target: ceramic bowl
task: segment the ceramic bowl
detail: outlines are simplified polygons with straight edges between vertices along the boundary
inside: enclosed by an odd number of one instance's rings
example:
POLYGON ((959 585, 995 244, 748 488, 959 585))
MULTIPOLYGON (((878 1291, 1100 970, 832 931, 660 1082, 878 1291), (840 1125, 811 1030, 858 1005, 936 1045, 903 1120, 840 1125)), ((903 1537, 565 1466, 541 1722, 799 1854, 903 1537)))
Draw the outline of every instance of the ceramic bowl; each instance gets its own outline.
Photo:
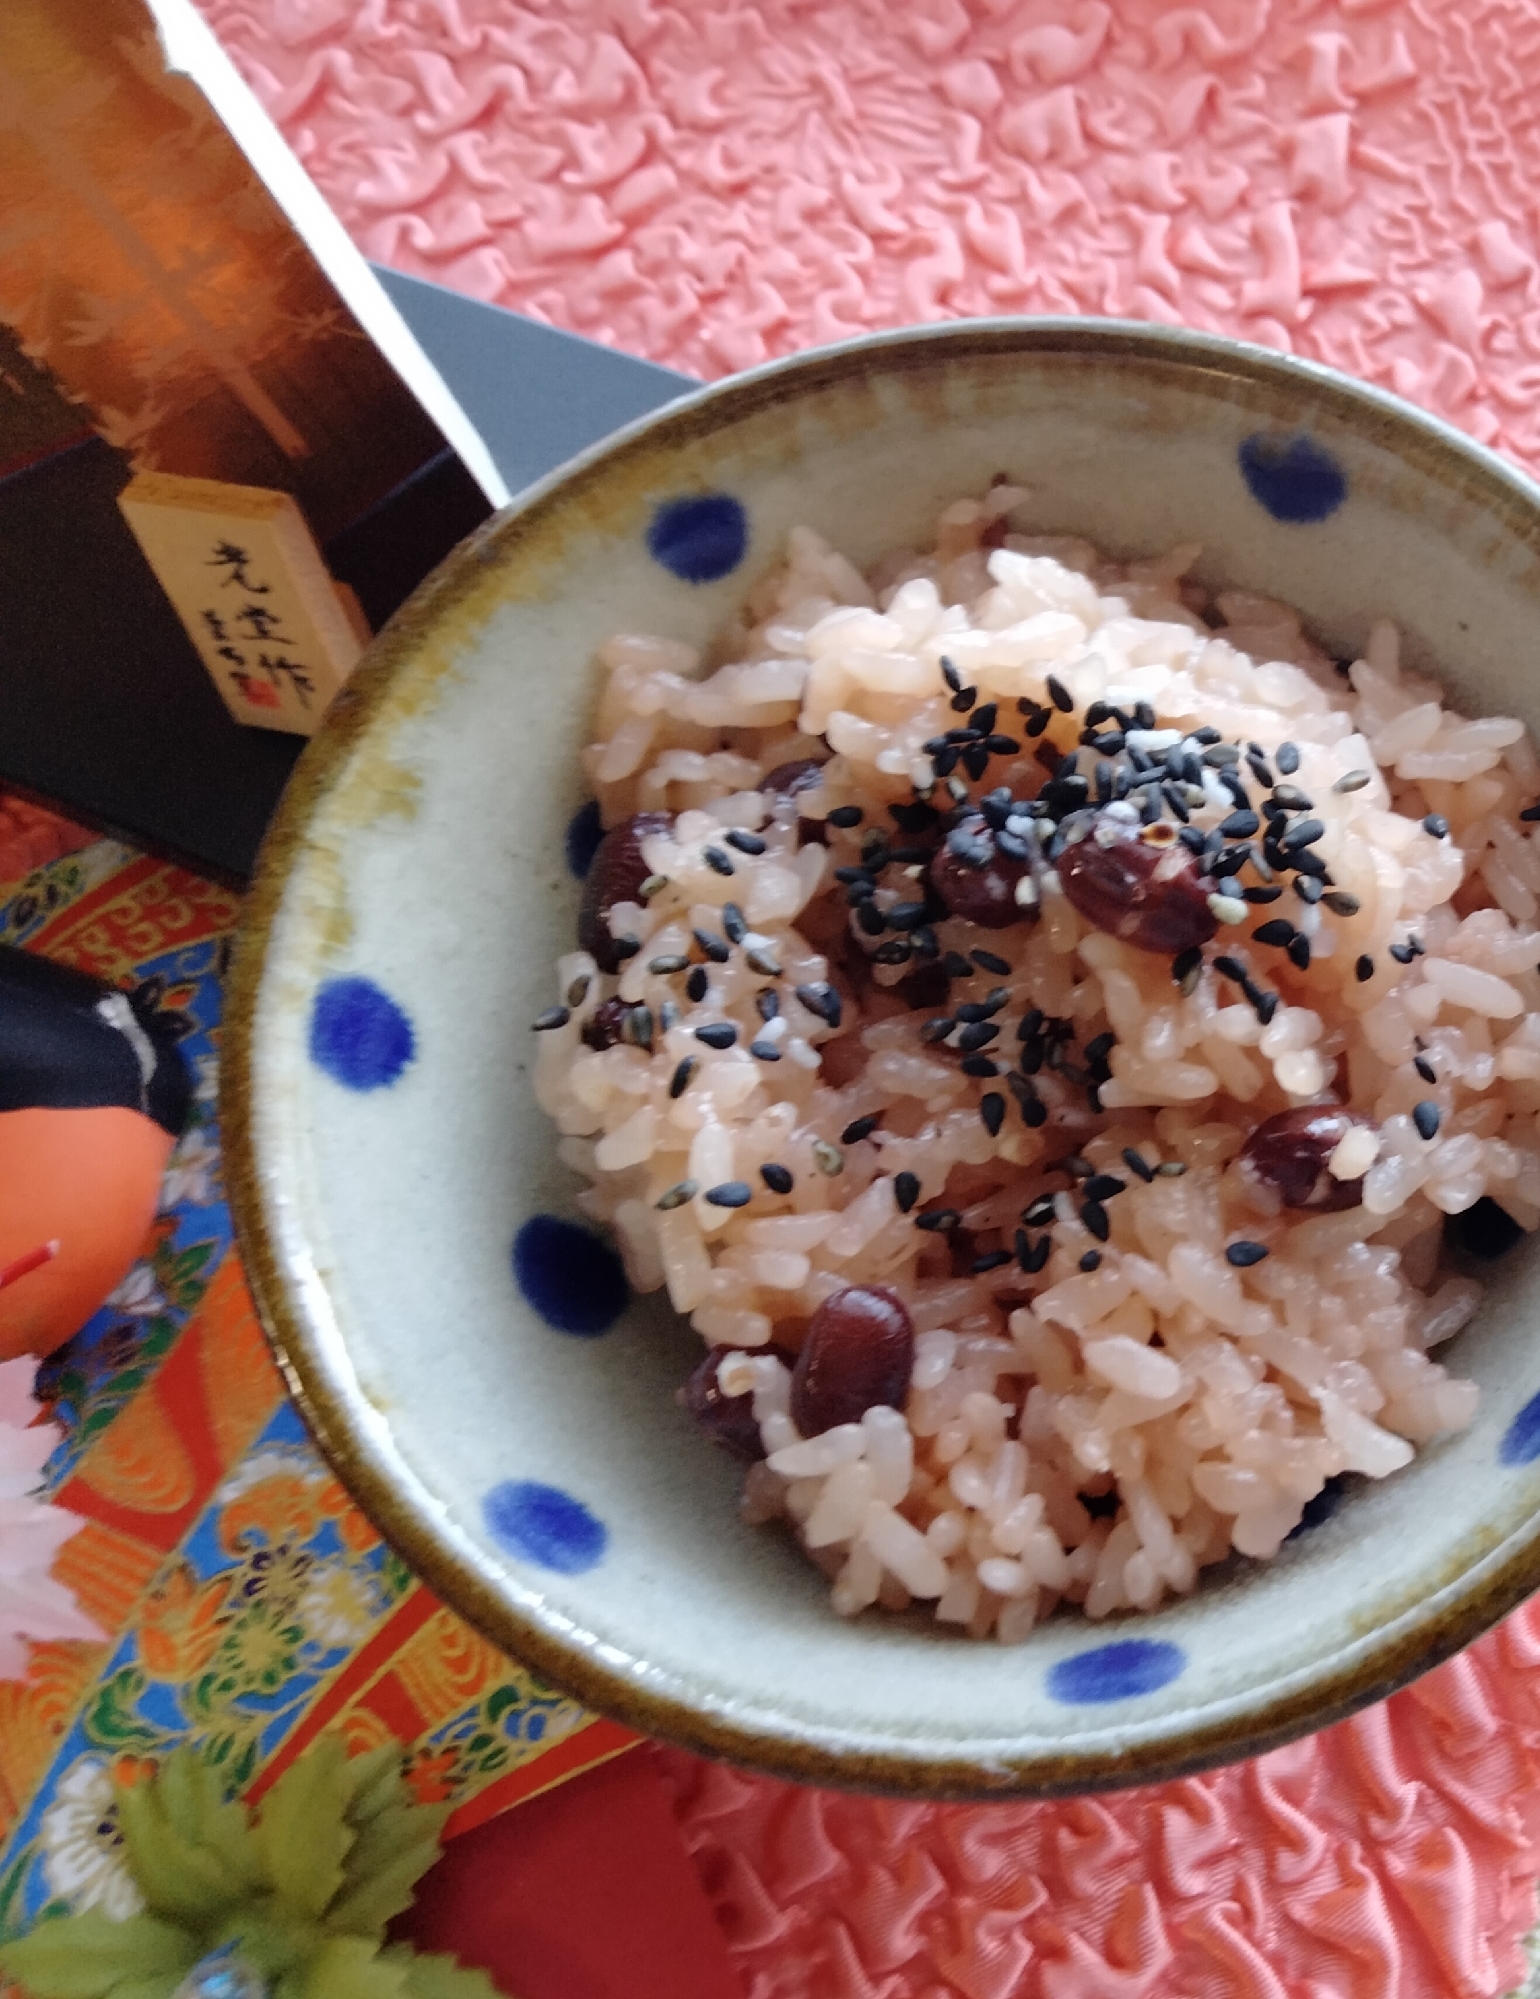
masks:
POLYGON ((1081 534, 1122 555, 1202 541, 1202 573, 1290 600, 1335 654, 1352 655, 1376 615, 1398 619, 1412 664, 1436 667, 1466 711, 1540 717, 1532 660, 1540 618, 1540 489, 1482 448, 1392 398, 1295 359, 1174 330, 1107 321, 963 322, 865 339, 744 374, 638 423, 530 491, 458 550, 383 633, 303 759, 264 850, 239 949, 225 1082, 230 1179, 243 1248, 263 1318, 320 1442, 365 1512, 432 1587, 498 1644, 591 1704, 656 1735, 798 1778, 935 1796, 1049 1794, 1150 1780, 1258 1751, 1379 1697, 1470 1640, 1540 1583, 1540 1365, 1534 1260, 1513 1250, 1454 1359, 1482 1388, 1478 1419, 1256 1566, 1238 1558, 1185 1601, 1101 1626, 1060 1614, 1010 1650, 871 1615, 847 1624, 830 1613, 824 1582, 779 1534, 738 1524, 735 1469, 693 1431, 673 1399, 699 1344, 660 1298, 629 1299, 612 1250, 577 1223, 575 1188, 530 1090, 530 1019, 550 1002, 551 961, 571 944, 581 868, 595 836, 578 762, 590 730, 594 647, 621 627, 704 641, 804 521, 861 563, 924 532, 942 504, 1006 471, 1033 489, 1032 527, 1081 534))

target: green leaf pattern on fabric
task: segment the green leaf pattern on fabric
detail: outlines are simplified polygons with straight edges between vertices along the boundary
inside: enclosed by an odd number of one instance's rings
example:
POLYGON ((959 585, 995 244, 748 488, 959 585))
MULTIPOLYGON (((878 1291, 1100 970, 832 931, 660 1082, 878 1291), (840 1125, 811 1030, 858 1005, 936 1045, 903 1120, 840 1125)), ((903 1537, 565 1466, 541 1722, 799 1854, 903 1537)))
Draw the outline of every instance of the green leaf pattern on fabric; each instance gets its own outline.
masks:
POLYGON ((21 1983, 31 1999, 170 1999, 192 1968, 225 1945, 273 1984, 275 1999, 498 1999, 489 1979, 441 1957, 418 1958, 407 1945, 383 1949, 385 1924, 411 1903, 413 1885, 436 1858, 448 1807, 419 1805, 401 1778, 401 1753, 394 1743, 351 1760, 340 1737, 320 1737, 276 1782, 255 1819, 226 1792, 227 1771, 190 1748, 176 1749, 150 1779, 114 1789, 126 1860, 147 1912, 118 1921, 95 1909, 42 1921, 25 1937, 0 1944, 0 1974, 21 1983))

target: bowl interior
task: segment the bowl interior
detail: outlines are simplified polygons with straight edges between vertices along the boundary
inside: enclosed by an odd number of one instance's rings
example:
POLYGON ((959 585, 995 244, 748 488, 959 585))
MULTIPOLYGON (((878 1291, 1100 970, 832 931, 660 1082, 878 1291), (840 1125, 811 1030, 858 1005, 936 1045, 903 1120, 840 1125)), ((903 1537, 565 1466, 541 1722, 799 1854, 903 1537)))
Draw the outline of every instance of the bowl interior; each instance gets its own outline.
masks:
POLYGON ((971 1644, 869 1615, 852 1626, 830 1614, 823 1582, 778 1535, 738 1523, 733 1468, 693 1432, 672 1398, 699 1345, 659 1298, 631 1301, 603 1337, 557 1331, 543 1314, 606 1316, 604 1256, 549 1235, 521 1293, 510 1246, 533 1216, 573 1217, 576 1185, 530 1092, 531 1019, 553 1000, 551 962, 570 945, 578 893, 565 836, 585 798, 577 754, 590 735, 593 648, 620 628, 704 641, 803 522, 861 563, 924 533, 941 505, 1005 472, 1030 489, 1033 529, 1080 533, 1121 554, 1202 541, 1202 576, 1287 598, 1334 651, 1350 656, 1377 615, 1399 620, 1411 662, 1437 669, 1468 711, 1540 717, 1529 660, 1540 615, 1540 515, 1529 487, 1476 449, 1323 372, 1164 329, 1043 323, 940 327, 759 372, 639 426, 479 534, 399 618, 307 757, 266 853, 242 951, 229 1087, 233 1191, 259 1299, 324 1442, 365 1507, 446 1599, 585 1698, 664 1734, 810 1777, 959 1794, 1135 1781, 1258 1747, 1364 1701, 1471 1636, 1534 1584, 1540 1475, 1524 1410, 1540 1389, 1531 1256, 1514 1250, 1457 1356, 1484 1391, 1476 1423, 1383 1484, 1364 1487, 1266 1567, 1239 1562, 1187 1602, 1108 1626, 1061 1615, 1016 1649, 971 1644), (743 559, 718 581, 684 582, 650 554, 648 530, 661 504, 709 492, 739 501, 749 530, 743 559), (1284 473, 1334 467, 1346 497, 1315 521, 1284 473))

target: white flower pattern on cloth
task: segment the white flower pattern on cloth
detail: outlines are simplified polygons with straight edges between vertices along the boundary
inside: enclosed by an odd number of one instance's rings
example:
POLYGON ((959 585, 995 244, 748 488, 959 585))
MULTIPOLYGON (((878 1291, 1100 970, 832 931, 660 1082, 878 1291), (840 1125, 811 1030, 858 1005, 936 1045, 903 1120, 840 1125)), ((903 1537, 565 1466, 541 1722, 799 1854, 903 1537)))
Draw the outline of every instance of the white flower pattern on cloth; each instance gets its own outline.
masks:
POLYGON ((160 1198, 161 1212, 167 1212, 184 1203, 207 1205, 216 1198, 220 1161, 219 1149, 206 1126, 194 1123, 185 1132, 173 1152, 167 1166, 160 1198))
POLYGON ((77 1764, 59 1784, 53 1802, 42 1817, 41 1840, 51 1890, 68 1901, 74 1914, 93 1907, 112 1919, 123 1920, 143 1911, 144 1903, 123 1856, 124 1843, 110 1774, 104 1762, 88 1758, 77 1764))
POLYGON ((75 1514, 34 1498, 43 1468, 59 1439, 56 1425, 35 1423, 38 1407, 31 1394, 36 1364, 23 1358, 0 1364, 0 1679, 22 1678, 28 1666, 28 1642, 60 1639, 99 1640, 104 1635, 79 1606, 72 1591, 50 1574, 59 1549, 85 1524, 75 1514))
POLYGON ((308 1636, 329 1648, 355 1646, 371 1633, 375 1622, 375 1612, 365 1580, 342 1564, 327 1564, 313 1571, 299 1600, 298 1615, 308 1636))
POLYGON ((167 1302, 157 1282, 152 1266, 147 1262, 138 1262, 105 1302, 109 1308, 135 1318, 145 1319, 158 1316, 167 1309, 167 1302))

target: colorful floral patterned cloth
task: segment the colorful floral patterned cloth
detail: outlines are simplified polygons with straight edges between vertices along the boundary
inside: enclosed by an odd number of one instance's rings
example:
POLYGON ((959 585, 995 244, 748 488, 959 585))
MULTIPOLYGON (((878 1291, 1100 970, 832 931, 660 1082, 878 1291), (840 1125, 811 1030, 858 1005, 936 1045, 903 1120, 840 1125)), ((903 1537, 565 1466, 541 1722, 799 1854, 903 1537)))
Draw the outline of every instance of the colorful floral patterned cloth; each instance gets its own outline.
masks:
POLYGON ((221 1183, 216 1105, 222 961, 238 905, 230 893, 171 866, 102 842, 34 873, 0 910, 0 937, 121 982, 154 983, 161 1007, 178 1015, 197 1087, 194 1115, 170 1162, 151 1244, 112 1302, 40 1372, 38 1391, 65 1427, 45 1477, 49 1494, 88 1523, 61 1553, 58 1569, 110 1643, 36 1646, 27 1680, 0 1684, 0 1928, 22 1925, 58 1902, 120 1910, 124 1890, 109 1773, 194 1739, 255 1798, 322 1729, 339 1728, 357 1749, 395 1737, 411 1748, 407 1777, 424 1799, 454 1801, 453 1833, 628 1746, 632 1738, 506 1661, 422 1588, 355 1509, 311 1445, 262 1338, 236 1255, 221 1183))

